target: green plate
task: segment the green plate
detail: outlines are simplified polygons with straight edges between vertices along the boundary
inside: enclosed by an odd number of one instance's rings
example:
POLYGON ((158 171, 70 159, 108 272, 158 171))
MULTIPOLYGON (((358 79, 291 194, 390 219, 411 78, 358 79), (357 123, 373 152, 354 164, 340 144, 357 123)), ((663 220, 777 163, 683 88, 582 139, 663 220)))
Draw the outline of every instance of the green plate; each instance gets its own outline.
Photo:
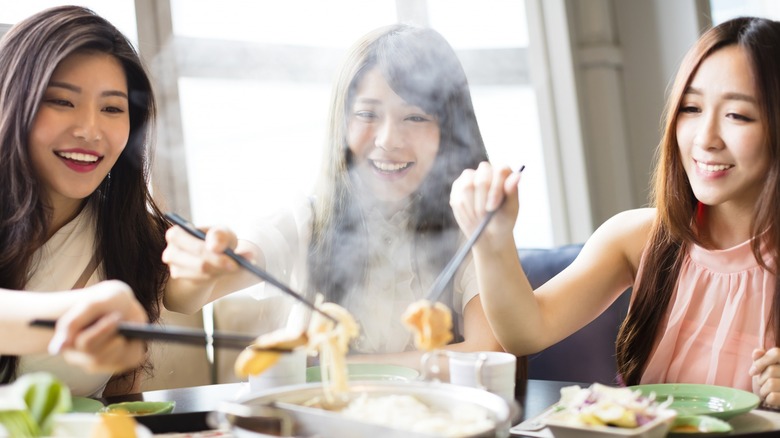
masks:
POLYGON ((122 410, 131 415, 137 416, 146 415, 167 414, 173 411, 176 402, 164 401, 157 402, 151 401, 133 401, 131 402, 126 402, 111 404, 104 408, 103 412, 110 412, 118 410, 122 410))
POLYGON ((669 431, 668 436, 672 438, 684 438, 693 434, 697 437, 708 436, 718 436, 730 434, 733 430, 733 427, 725 421, 708 415, 697 415, 693 416, 680 416, 676 417, 669 431))
POLYGON ((91 398, 74 396, 72 399, 72 407, 71 412, 80 413, 96 413, 102 411, 104 405, 99 401, 91 398))
MULTIPOLYGON (((419 372, 415 369, 402 366, 379 364, 347 364, 348 374, 349 380, 373 380, 396 381, 409 381, 414 380, 419 376, 419 372)), ((321 381, 321 371, 319 366, 306 368, 306 382, 317 382, 321 381)))
POLYGON ((727 387, 698 384, 649 384, 632 386, 631 388, 640 390, 644 396, 654 392, 658 400, 665 400, 667 396, 672 396, 674 400, 670 407, 678 412, 679 416, 700 415, 707 415, 726 420, 737 415, 751 411, 759 405, 760 400, 758 396, 749 392, 727 387))

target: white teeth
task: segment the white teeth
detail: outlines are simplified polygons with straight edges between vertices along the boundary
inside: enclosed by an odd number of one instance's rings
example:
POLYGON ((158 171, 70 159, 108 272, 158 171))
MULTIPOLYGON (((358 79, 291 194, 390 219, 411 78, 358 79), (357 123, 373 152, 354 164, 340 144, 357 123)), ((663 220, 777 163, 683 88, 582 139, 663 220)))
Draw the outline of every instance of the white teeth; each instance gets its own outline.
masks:
POLYGON ((391 163, 385 162, 373 161, 373 165, 378 169, 382 171, 393 172, 401 170, 408 167, 409 163, 391 163))
POLYGON ((57 152, 58 155, 64 158, 76 161, 86 162, 93 163, 98 161, 98 157, 94 155, 81 153, 69 152, 57 152))
POLYGON ((732 167, 731 165, 722 164, 716 165, 703 163, 697 161, 696 164, 699 169, 704 170, 708 172, 714 172, 726 170, 732 167))

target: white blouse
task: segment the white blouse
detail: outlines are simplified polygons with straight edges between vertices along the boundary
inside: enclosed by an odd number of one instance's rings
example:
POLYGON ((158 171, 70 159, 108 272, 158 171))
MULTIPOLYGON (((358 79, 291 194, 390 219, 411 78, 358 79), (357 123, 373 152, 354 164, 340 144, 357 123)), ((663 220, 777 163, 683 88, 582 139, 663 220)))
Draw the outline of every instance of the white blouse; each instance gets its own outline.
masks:
MULTIPOLYGON (((60 229, 36 252, 32 269, 32 275, 24 289, 30 291, 46 292, 68 290, 73 287, 93 257, 96 231, 95 219, 88 208, 84 208, 79 215, 60 229)), ((19 375, 41 371, 52 373, 70 388, 72 395, 79 396, 100 397, 111 375, 103 373, 88 373, 81 368, 68 364, 61 355, 35 354, 20 357, 19 375)), ((99 266, 87 281, 86 286, 97 284, 103 277, 102 266, 99 266)))
MULTIPOLYGON (((412 333, 402 325, 401 316, 409 304, 424 297, 439 272, 429 272, 421 257, 418 266, 422 278, 418 278, 413 264, 414 234, 405 228, 410 216, 404 211, 385 219, 377 210, 368 213, 367 226, 371 237, 369 252, 367 281, 365 286, 350 290, 341 304, 351 312, 361 326, 361 336, 351 347, 357 353, 393 353, 414 349, 412 333)), ((290 209, 258 227, 255 236, 250 240, 258 245, 263 252, 268 272, 297 291, 308 291, 307 254, 311 236, 312 210, 310 203, 306 198, 290 209)), ((292 299, 279 299, 279 292, 268 285, 254 291, 255 305, 250 307, 244 298, 240 307, 229 305, 233 295, 229 295, 215 303, 215 316, 220 322, 218 330, 242 331, 253 325, 252 320, 265 317, 277 318, 289 315, 287 326, 302 324, 305 319, 303 306, 295 304, 292 299)), ((460 316, 460 328, 462 333, 462 315, 466 305, 478 293, 474 263, 469 257, 457 272, 454 280, 453 303, 448 303, 460 316)))

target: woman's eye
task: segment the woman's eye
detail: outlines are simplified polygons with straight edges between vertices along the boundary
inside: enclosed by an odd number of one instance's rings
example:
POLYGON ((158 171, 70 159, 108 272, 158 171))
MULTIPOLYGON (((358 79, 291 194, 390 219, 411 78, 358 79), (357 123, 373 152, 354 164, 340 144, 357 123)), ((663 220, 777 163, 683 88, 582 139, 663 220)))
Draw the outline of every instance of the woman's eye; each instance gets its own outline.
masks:
POLYGON ((739 121, 750 122, 754 121, 754 119, 753 118, 736 113, 730 113, 726 115, 729 118, 734 119, 739 121))
POLYGON ((421 116, 413 115, 415 116, 410 116, 406 119, 414 122, 425 122, 430 120, 429 118, 421 116))
POLYGON ((369 120, 377 118, 376 114, 370 111, 356 111, 355 114, 356 117, 369 120))
POLYGON ((126 111, 122 108, 111 106, 104 108, 104 111, 110 113, 115 113, 120 114, 125 112, 126 111))
POLYGON ((682 105, 680 109, 680 113, 696 113, 700 112, 699 108, 695 106, 691 105, 682 105))
POLYGON ((53 105, 60 106, 73 107, 73 104, 69 101, 65 99, 51 98, 46 98, 43 102, 48 103, 53 105))

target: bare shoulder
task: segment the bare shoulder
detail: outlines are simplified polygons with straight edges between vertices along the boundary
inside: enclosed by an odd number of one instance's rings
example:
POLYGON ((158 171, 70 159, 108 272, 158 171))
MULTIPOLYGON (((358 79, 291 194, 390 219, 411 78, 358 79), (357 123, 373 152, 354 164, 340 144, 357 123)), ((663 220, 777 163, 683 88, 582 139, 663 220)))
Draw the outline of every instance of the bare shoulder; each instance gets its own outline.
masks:
POLYGON ((651 229, 656 218, 656 210, 652 208, 641 208, 620 212, 603 223, 593 234, 586 244, 585 250, 597 252, 604 254, 611 254, 611 263, 625 263, 627 268, 635 273, 643 250, 648 241, 651 229))

